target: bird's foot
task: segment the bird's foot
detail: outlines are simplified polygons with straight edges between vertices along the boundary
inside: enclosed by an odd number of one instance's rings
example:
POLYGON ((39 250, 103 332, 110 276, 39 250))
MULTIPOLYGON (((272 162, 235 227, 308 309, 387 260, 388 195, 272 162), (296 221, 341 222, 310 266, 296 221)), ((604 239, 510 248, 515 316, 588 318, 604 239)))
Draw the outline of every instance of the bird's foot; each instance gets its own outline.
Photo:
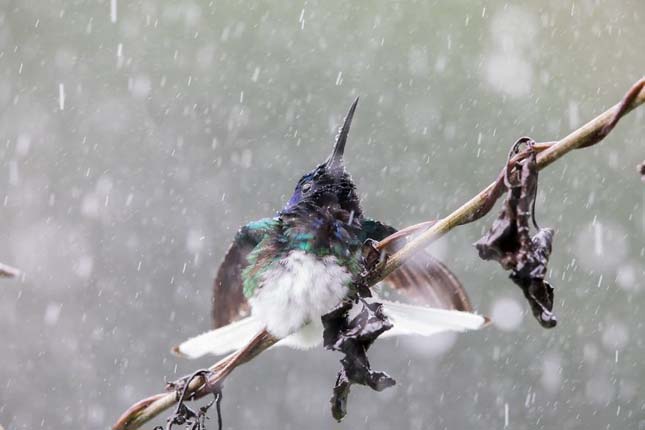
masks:
MULTIPOLYGON (((370 279, 379 272, 388 259, 388 255, 385 250, 379 247, 379 243, 372 239, 366 239, 362 246, 362 264, 363 270, 360 274, 360 280, 357 284, 364 287, 363 289, 369 289, 368 285, 370 285, 370 279)), ((372 296, 367 293, 366 297, 372 296)))
POLYGON ((379 246, 379 242, 369 238, 364 241, 362 248, 362 254, 363 264, 366 270, 369 270, 378 265, 386 262, 388 257, 387 252, 379 246))

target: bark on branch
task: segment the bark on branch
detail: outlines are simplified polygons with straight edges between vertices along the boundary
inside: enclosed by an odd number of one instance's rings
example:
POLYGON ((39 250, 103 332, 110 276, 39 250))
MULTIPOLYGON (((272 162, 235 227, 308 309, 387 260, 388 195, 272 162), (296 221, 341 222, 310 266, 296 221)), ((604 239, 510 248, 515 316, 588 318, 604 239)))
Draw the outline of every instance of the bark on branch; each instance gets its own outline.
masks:
MULTIPOLYGON (((492 208, 497 200, 505 191, 504 179, 501 174, 496 180, 474 197, 446 217, 435 222, 429 222, 416 225, 395 234, 400 237, 402 233, 412 233, 427 228, 371 272, 367 280, 368 285, 374 285, 398 268, 417 252, 425 248, 457 226, 472 222, 486 215, 492 208)), ((645 77, 633 85, 620 102, 559 141, 536 144, 536 148, 541 151, 537 160, 539 170, 543 169, 573 150, 591 146, 599 142, 608 135, 622 117, 645 102, 645 77)), ((137 429, 160 413, 174 405, 178 400, 175 391, 158 394, 138 402, 129 408, 113 426, 113 430, 130 430, 137 429)), ((222 383, 225 378, 236 367, 246 362, 278 341, 264 331, 256 336, 246 348, 219 361, 210 368, 213 372, 208 383, 211 387, 222 383)), ((194 393, 194 398, 199 398, 205 394, 203 381, 199 378, 192 381, 188 388, 187 393, 194 393)), ((381 242, 391 241, 389 237, 381 242)))

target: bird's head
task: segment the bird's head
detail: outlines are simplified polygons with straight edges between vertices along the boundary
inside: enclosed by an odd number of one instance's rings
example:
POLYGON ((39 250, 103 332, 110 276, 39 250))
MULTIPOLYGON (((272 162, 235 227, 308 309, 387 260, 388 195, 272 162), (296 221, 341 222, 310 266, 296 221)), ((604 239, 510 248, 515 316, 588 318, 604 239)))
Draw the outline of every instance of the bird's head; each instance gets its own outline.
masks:
POLYGON ((299 180, 291 197, 281 212, 283 214, 293 212, 299 209, 303 210, 330 207, 331 208, 339 208, 348 212, 352 212, 357 217, 361 215, 359 201, 354 184, 350 176, 346 171, 343 160, 343 156, 352 119, 358 102, 358 97, 351 106, 338 135, 331 154, 327 160, 305 175, 299 180))

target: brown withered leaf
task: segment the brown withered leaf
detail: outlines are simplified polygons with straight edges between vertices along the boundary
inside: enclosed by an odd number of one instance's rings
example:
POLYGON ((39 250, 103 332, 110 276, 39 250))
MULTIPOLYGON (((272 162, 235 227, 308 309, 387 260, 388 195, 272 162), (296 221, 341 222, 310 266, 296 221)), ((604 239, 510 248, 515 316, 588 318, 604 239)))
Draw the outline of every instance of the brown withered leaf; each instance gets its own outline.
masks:
POLYGON ((353 301, 349 300, 343 303, 333 311, 323 316, 322 320, 324 328, 323 337, 324 346, 328 349, 341 352, 345 355, 341 360, 342 368, 338 374, 331 401, 332 416, 338 421, 342 421, 347 412, 347 401, 352 384, 366 385, 379 392, 395 384, 395 380, 385 373, 371 370, 369 361, 367 357, 367 351, 374 341, 384 332, 392 328, 392 324, 383 313, 381 303, 367 303, 361 296, 353 301), (360 306, 359 314, 352 318, 349 317, 349 311, 354 306, 360 306))
POLYGON ((543 327, 548 328, 552 328, 557 324, 557 320, 552 311, 554 302, 554 288, 544 279, 546 275, 548 261, 552 248, 553 230, 549 228, 542 228, 532 238, 531 250, 524 259, 520 260, 517 267, 511 271, 510 277, 522 290, 531 307, 532 312, 534 316, 543 327))
POLYGON ((498 261, 503 268, 511 271, 510 279, 520 287, 531 307, 532 313, 541 325, 546 328, 553 328, 557 323, 556 316, 552 313, 554 298, 553 287, 544 279, 547 273, 547 266, 552 247, 553 230, 548 228, 540 229, 535 220, 535 200, 537 192, 538 176, 536 153, 532 147, 534 141, 529 138, 522 138, 513 145, 509 158, 515 153, 521 144, 526 144, 525 157, 515 166, 506 165, 505 182, 508 190, 502 211, 489 230, 475 245, 481 259, 498 261), (530 217, 538 231, 532 238, 530 234, 530 217))

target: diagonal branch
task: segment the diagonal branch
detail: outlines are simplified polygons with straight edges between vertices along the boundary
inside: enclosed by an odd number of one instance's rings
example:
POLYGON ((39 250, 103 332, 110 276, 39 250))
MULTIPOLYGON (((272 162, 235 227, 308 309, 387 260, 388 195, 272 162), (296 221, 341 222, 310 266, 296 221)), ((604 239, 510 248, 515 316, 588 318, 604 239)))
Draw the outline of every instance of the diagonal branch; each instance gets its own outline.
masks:
MULTIPOLYGON (((425 248, 457 226, 472 222, 488 213, 505 189, 503 182, 498 179, 449 215, 438 221, 431 227, 409 242, 375 270, 368 280, 370 284, 378 282, 398 268, 417 252, 425 248)), ((620 118, 645 102, 645 77, 632 86, 625 96, 620 102, 559 141, 552 144, 538 156, 538 169, 543 169, 573 150, 588 147, 599 142, 609 134, 620 118)))
POLYGON ((11 278, 18 277, 20 274, 20 270, 2 263, 0 263, 0 278, 11 278))
MULTIPOLYGON (((262 331, 255 336, 246 347, 222 359, 209 368, 212 373, 205 384, 202 378, 188 380, 188 387, 185 387, 185 395, 191 399, 198 399, 209 393, 208 387, 221 387, 224 380, 236 367, 249 361, 262 352, 270 347, 278 341, 266 331, 262 331)), ((139 428, 165 410, 171 407, 179 401, 178 391, 174 390, 151 396, 136 403, 125 411, 113 426, 113 430, 131 430, 139 428)))
MULTIPOLYGON (((446 217, 436 222, 428 222, 409 227, 395 234, 397 238, 407 233, 414 233, 425 230, 373 270, 366 280, 367 285, 374 285, 382 280, 398 268, 417 252, 425 248, 457 226, 472 222, 486 215, 492 208, 497 200, 505 192, 504 176, 500 174, 496 180, 474 197, 446 217)), ((559 141, 536 144, 534 148, 541 152, 538 158, 538 168, 543 169, 565 155, 572 150, 591 146, 599 142, 610 133, 621 117, 645 102, 645 77, 633 86, 619 103, 559 141)), ((135 430, 177 402, 176 392, 167 392, 152 396, 138 402, 129 408, 113 426, 113 430, 135 430)), ((278 341, 266 332, 261 332, 243 349, 222 359, 209 369, 214 372, 206 385, 213 386, 221 384, 234 368, 248 361, 278 341)), ((200 378, 196 378, 188 385, 187 394, 194 394, 194 399, 206 395, 204 382, 200 378)), ((379 243, 379 248, 394 239, 389 236, 379 243)), ((521 159, 522 153, 510 160, 511 163, 521 159)))

